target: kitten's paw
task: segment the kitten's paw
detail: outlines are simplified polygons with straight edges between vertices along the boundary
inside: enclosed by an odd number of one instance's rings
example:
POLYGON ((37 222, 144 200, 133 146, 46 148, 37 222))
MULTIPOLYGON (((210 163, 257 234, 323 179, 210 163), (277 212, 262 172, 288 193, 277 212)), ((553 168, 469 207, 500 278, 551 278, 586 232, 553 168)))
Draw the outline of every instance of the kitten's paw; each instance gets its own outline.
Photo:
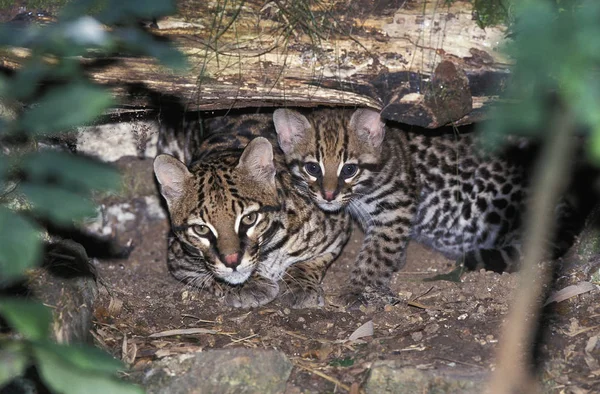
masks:
POLYGON ((344 290, 338 300, 338 303, 345 306, 350 310, 355 310, 360 308, 360 306, 369 306, 379 310, 383 309, 387 304, 395 305, 399 303, 400 299, 396 296, 393 293, 389 288, 378 288, 367 286, 365 288, 361 289, 351 287, 344 290))
POLYGON ((225 304, 238 308, 252 308, 261 306, 266 304, 273 300, 277 295, 279 291, 279 287, 277 283, 266 279, 261 280, 251 280, 240 286, 231 289, 225 296, 225 304))
POLYGON ((324 300, 323 293, 321 288, 307 288, 296 287, 292 288, 288 288, 280 297, 283 304, 288 305, 292 308, 296 309, 311 308, 315 308, 324 306, 324 300))

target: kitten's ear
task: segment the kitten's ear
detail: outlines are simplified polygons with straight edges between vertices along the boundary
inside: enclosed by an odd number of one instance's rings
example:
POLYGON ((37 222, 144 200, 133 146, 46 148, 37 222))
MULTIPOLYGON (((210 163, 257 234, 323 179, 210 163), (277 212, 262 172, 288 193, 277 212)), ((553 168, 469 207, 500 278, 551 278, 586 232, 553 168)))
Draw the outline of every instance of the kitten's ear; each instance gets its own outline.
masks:
POLYGON ((356 132, 359 138, 368 140, 376 149, 382 144, 385 133, 385 124, 381 119, 379 112, 365 108, 356 110, 352 116, 350 122, 350 128, 356 132))
POLYGON ((175 201, 182 197, 186 181, 192 176, 185 165, 176 158, 166 154, 161 154, 155 158, 153 166, 155 175, 160 185, 161 193, 170 207, 174 201, 175 201))
POLYGON ((276 171, 273 159, 273 151, 271 143, 265 137, 257 137, 250 142, 245 148, 239 161, 238 168, 244 168, 252 177, 258 181, 271 183, 275 186, 275 177, 276 171))
POLYGON ((288 109, 277 109, 273 114, 273 119, 278 137, 279 147, 287 154, 292 151, 295 145, 302 137, 311 126, 306 117, 296 111, 288 109))

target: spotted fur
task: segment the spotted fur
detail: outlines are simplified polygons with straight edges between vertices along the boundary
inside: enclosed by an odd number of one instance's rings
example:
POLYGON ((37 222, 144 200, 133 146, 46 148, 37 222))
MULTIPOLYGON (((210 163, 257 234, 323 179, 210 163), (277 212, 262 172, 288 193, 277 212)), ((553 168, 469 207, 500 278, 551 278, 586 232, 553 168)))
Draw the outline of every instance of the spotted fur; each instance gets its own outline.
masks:
POLYGON ((297 189, 309 195, 323 211, 335 212, 345 208, 365 229, 365 238, 351 275, 350 293, 365 296, 371 288, 378 294, 385 293, 392 273, 404 266, 407 241, 412 238, 429 246, 451 258, 462 261, 469 268, 483 267, 496 271, 510 271, 516 268, 521 246, 521 217, 527 193, 526 168, 517 151, 492 157, 483 155, 477 148, 471 135, 446 135, 433 137, 397 130, 388 130, 377 112, 362 108, 354 112, 327 110, 317 111, 307 117, 293 110, 279 109, 273 114, 279 142, 285 154, 287 163, 296 180, 297 189))
MULTIPOLYGON (((282 299, 293 307, 308 307, 323 304, 320 283, 327 266, 337 257, 348 238, 350 219, 344 212, 330 216, 315 208, 310 199, 291 186, 292 180, 279 149, 273 150, 270 142, 259 134, 275 139, 272 122, 269 116, 254 115, 230 119, 219 119, 209 122, 211 133, 199 149, 198 159, 188 167, 174 157, 162 154, 155 159, 155 173, 168 206, 174 236, 169 241, 168 265, 172 274, 178 279, 192 286, 205 289, 224 298, 227 304, 238 307, 254 307, 270 302, 279 294, 280 280, 284 283, 282 299)), ((192 155, 184 152, 183 157, 192 155)))

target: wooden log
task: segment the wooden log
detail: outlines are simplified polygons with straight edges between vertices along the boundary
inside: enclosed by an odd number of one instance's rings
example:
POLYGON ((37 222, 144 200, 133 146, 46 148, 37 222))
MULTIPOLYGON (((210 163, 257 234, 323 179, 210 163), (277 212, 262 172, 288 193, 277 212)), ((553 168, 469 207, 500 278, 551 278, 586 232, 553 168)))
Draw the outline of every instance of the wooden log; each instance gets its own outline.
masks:
MULTIPOLYGON (((113 87, 115 93, 128 108, 154 108, 174 100, 190 110, 212 110, 242 107, 283 106, 365 106, 383 110, 383 117, 399 122, 431 128, 451 123, 460 124, 473 122, 482 118, 486 108, 502 90, 509 74, 510 60, 497 50, 504 39, 505 28, 500 27, 480 28, 474 20, 471 1, 452 2, 419 0, 392 2, 380 0, 372 2, 334 0, 306 2, 277 0, 268 2, 253 0, 233 0, 206 2, 181 1, 178 15, 158 20, 158 28, 150 29, 157 35, 173 40, 188 57, 190 66, 184 73, 176 74, 145 58, 120 58, 107 66, 89 71, 93 80, 113 87)), ((0 56, 4 67, 15 68, 27 56, 22 50, 0 56)))

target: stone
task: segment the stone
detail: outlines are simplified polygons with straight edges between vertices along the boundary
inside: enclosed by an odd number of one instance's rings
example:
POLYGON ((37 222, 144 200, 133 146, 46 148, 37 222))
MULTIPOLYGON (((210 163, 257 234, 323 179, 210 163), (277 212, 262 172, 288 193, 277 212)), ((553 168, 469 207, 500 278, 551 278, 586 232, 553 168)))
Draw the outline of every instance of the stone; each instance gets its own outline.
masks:
POLYGON ((456 372, 449 368, 444 370, 437 369, 429 370, 418 369, 411 366, 405 366, 398 361, 390 360, 374 362, 364 388, 366 394, 401 394, 424 393, 446 393, 477 394, 483 392, 487 375, 478 370, 470 372, 463 370, 456 372))
POLYGON ((280 393, 285 391, 286 384, 292 369, 292 364, 284 354, 278 351, 235 348, 214 350, 204 352, 164 358, 155 362, 143 372, 143 376, 132 376, 136 381, 144 386, 148 394, 158 393, 171 394, 255 393, 259 394, 280 393))
POLYGON ((154 158, 156 155, 156 146, 158 138, 158 124, 153 121, 139 121, 137 122, 127 122, 111 123, 93 126, 80 127, 78 130, 77 141, 77 148, 78 152, 94 157, 107 162, 114 162, 122 157, 131 156, 143 158, 154 158))

